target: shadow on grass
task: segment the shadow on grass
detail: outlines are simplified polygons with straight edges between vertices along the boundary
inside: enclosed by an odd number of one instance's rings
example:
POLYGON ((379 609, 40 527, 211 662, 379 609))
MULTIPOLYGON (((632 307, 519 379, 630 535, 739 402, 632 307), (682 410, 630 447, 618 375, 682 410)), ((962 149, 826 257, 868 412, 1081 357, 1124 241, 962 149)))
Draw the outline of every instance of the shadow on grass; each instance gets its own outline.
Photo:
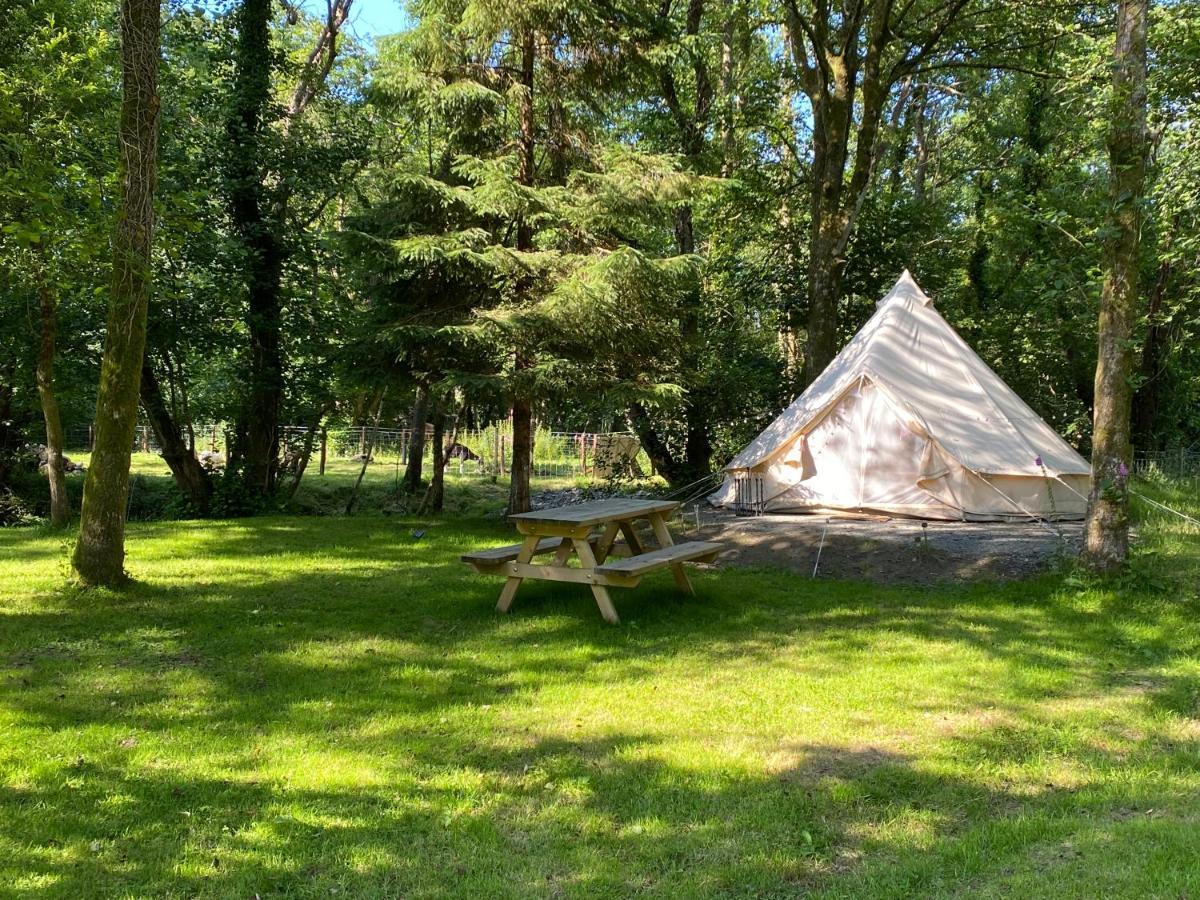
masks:
MULTIPOLYGON (((204 779, 78 759, 62 774, 0 789, 0 803, 20 830, 21 847, 12 863, 35 888, 14 890, 11 896, 158 893, 213 896, 327 895, 336 890, 352 896, 411 894, 472 896, 627 895, 640 892, 690 895, 789 896, 827 888, 839 895, 884 896, 942 893, 980 878, 1002 879, 1030 861, 1068 867, 1045 876, 1070 885, 1072 864, 1087 865, 1076 846, 1091 832, 1110 838, 1128 823, 1139 838, 1199 850, 1200 838, 1174 821, 1145 818, 1173 782, 1168 772, 1150 784, 1129 779, 1082 785, 1046 785, 1035 794, 1019 797, 979 779, 949 775, 905 755, 873 748, 794 744, 769 773, 698 772, 657 757, 653 737, 625 734, 590 740, 541 740, 516 749, 482 744, 473 750, 434 741, 402 767, 381 771, 378 784, 341 789, 270 785, 248 777, 204 779)), ((955 752, 970 756, 1009 746, 1012 736, 986 733, 956 741, 955 752)), ((1147 763, 1091 749, 1088 760, 1097 768, 1147 763)), ((1182 885, 1192 876, 1174 873, 1182 885)))
MULTIPOLYGON (((175 570, 117 594, 65 592, 2 620, 0 697, 8 714, 31 734, 62 735, 88 727, 186 745, 133 761, 138 747, 115 745, 93 758, 50 759, 0 786, 13 871, 25 873, 29 894, 164 893, 230 896, 276 893, 523 895, 659 893, 785 895, 829 887, 869 896, 938 892, 972 877, 1000 877, 1036 843, 1069 873, 1074 857, 1054 857, 1064 836, 1091 827, 1113 831, 1200 772, 1196 746, 1136 735, 1100 746, 1090 733, 1069 741, 1033 707, 1042 700, 1072 701, 1128 688, 1156 709, 1195 716, 1198 679, 1158 670, 1196 651, 1193 610, 1150 598, 1109 594, 1081 604, 1054 577, 1000 588, 919 590, 807 581, 785 573, 733 571, 697 576, 698 599, 680 598, 663 576, 615 596, 626 626, 604 626, 586 589, 546 584, 524 586, 510 618, 491 611, 502 581, 475 575, 456 561, 462 549, 499 542, 497 527, 458 523, 253 521, 167 525, 176 540, 140 555, 147 569, 187 549, 220 567, 175 570), (887 650, 896 662, 953 645, 1012 666, 1004 689, 947 672, 960 708, 996 707, 997 720, 945 738, 935 759, 921 759, 890 746, 782 742, 765 770, 690 767, 664 751, 650 730, 571 740, 469 727, 469 717, 489 707, 517 708, 547 689, 604 678, 648 684, 676 659, 796 667, 817 680, 867 663, 883 635, 910 642, 887 650), (263 774, 263 745, 281 739, 372 761, 343 787, 310 787, 304 772, 263 774), (1097 776, 1017 794, 989 776, 950 771, 947 762, 1030 764, 1055 753, 1097 776), (218 756, 225 779, 196 776, 187 745, 218 756), (1025 670, 1062 672, 1058 679, 1023 679, 1025 670), (204 734, 222 733, 221 751, 205 750, 204 734), (810 650, 801 661, 788 658, 798 643, 810 650)), ((1140 839, 1179 841, 1177 823, 1136 820, 1140 839)), ((924 709, 920 696, 894 701, 910 717, 924 709)))
MULTIPOLYGON (((391 643, 325 664, 322 674, 379 687, 392 705, 426 711, 450 705, 488 702, 498 691, 535 690, 543 683, 583 677, 600 662, 616 665, 624 677, 650 673, 660 658, 699 652, 712 661, 770 661, 798 639, 819 649, 804 665, 813 677, 846 670, 887 633, 912 637, 917 655, 939 645, 963 646, 1021 668, 1063 671, 1058 684, 1030 683, 1025 699, 1112 688, 1200 649, 1192 607, 1109 592, 1094 603, 1079 604, 1054 576, 1013 585, 920 589, 808 580, 783 572, 728 570, 694 576, 699 597, 679 596, 665 574, 652 577, 637 589, 612 592, 625 625, 615 629, 601 622, 589 591, 573 585, 525 582, 509 617, 492 612, 503 579, 478 576, 456 560, 462 550, 495 543, 500 529, 487 523, 412 523, 384 519, 331 521, 256 519, 226 523, 181 522, 154 527, 175 537, 163 548, 135 556, 138 565, 153 566, 178 554, 180 541, 196 556, 222 562, 215 571, 175 572, 116 593, 65 591, 35 610, 6 617, 0 660, 63 682, 68 698, 35 708, 18 693, 10 699, 48 726, 89 716, 86 696, 72 706, 69 680, 101 661, 146 676, 141 695, 126 694, 122 704, 147 706, 170 689, 154 677, 181 666, 209 682, 215 700, 234 718, 267 721, 288 715, 277 689, 306 702, 322 698, 299 648, 381 640, 391 643), (470 645, 485 649, 495 658, 461 657, 457 652, 470 645), (314 556, 335 561, 330 567, 314 567, 314 556)), ((1168 689, 1159 678, 1155 692, 1167 709, 1186 712, 1195 708, 1194 686, 1186 679, 1168 689)), ((972 704, 988 699, 977 691, 963 693, 972 704)))

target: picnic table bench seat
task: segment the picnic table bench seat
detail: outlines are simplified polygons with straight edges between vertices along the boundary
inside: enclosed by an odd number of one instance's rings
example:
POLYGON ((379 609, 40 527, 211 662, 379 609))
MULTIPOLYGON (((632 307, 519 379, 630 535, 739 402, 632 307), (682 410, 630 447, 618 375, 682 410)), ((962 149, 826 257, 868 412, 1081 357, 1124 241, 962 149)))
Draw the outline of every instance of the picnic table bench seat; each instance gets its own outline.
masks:
MULTIPOLYGON (((516 560, 523 545, 521 543, 462 554, 460 560, 467 563, 490 565, 495 565, 516 560)), ((554 537, 549 537, 540 540, 535 551, 538 554, 556 550, 562 542, 562 538, 554 537)))
POLYGON ((723 549, 721 544, 702 541, 692 541, 660 548, 627 558, 605 563, 596 567, 596 572, 608 575, 631 576, 640 576, 674 564, 685 562, 711 562, 723 549))

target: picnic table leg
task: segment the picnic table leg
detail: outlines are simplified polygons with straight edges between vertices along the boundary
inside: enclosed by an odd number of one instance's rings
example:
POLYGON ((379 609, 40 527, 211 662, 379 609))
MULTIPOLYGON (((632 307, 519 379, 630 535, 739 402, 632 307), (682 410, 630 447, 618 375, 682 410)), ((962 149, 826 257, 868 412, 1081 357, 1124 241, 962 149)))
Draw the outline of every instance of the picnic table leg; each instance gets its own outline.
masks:
POLYGON ((565 566, 573 550, 573 545, 570 538, 563 538, 555 554, 553 561, 553 565, 557 567, 565 566))
MULTIPOLYGON (((660 548, 670 547, 675 544, 662 515, 655 513, 648 517, 660 548)), ((694 595, 694 590, 681 562, 670 565, 677 588, 690 595, 694 595)))
MULTIPOLYGON (((607 589, 604 585, 592 584, 591 589, 602 616, 608 622, 615 625, 619 624, 619 618, 607 589)), ((590 544, 585 537, 573 539, 573 543, 582 565, 585 570, 594 569, 597 563, 590 544)))
POLYGON ((629 546, 632 555, 639 555, 644 552, 644 549, 634 527, 632 522, 628 521, 622 521, 619 525, 620 530, 629 546))
MULTIPOLYGON (((501 592, 496 608, 498 612, 507 613, 523 579, 519 576, 509 576, 501 592)), ((535 534, 526 534, 516 559, 517 563, 529 563, 533 556, 540 541, 539 537, 535 534)))
POLYGON ((614 522, 607 525, 595 548, 594 554, 597 564, 602 564, 605 560, 610 552, 619 530, 619 524, 614 522))

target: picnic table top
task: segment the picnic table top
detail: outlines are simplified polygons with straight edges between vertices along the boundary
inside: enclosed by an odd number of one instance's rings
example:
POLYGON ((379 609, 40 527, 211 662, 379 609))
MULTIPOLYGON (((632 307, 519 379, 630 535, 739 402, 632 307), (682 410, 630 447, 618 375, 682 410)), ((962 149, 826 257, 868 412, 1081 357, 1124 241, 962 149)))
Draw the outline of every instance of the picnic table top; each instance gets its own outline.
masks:
POLYGON ((677 501, 664 500, 615 498, 613 499, 597 500, 512 515, 510 519, 533 523, 584 526, 595 525, 673 511, 680 505, 677 501))

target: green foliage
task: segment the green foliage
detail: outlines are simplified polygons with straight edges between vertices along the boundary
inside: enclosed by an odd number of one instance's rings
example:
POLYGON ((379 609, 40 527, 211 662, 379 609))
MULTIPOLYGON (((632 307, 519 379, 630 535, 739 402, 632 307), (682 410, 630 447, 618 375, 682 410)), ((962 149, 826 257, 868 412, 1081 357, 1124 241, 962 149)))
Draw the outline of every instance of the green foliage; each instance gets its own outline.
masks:
POLYGON ((13 527, 33 524, 35 516, 21 497, 15 494, 8 487, 0 488, 0 527, 13 527))
MULTIPOLYGON (((364 46, 345 33, 325 86, 300 118, 283 117, 323 19, 272 6, 255 161, 237 153, 231 122, 240 3, 173 7, 163 30, 163 120, 149 357, 178 423, 243 421, 253 356, 246 272, 254 258, 231 219, 230 197, 249 177, 280 243, 281 422, 362 422, 367 399, 387 384, 386 425, 402 425, 415 383, 432 384, 435 400, 483 425, 505 418, 515 395, 532 396, 536 418, 557 428, 604 430, 635 426, 685 469, 689 453, 709 467, 725 461, 795 395, 787 358, 806 337, 813 144, 811 111, 783 42, 781 2, 697 3, 415 0, 404 32, 364 46), (532 100, 533 173, 521 183, 520 39, 527 29, 536 34, 532 100)), ((887 87, 881 146, 849 245, 838 317, 841 341, 857 330, 901 268, 910 267, 957 330, 1032 407, 1085 452, 1089 442, 1105 191, 1110 9, 1102 4, 1016 4, 971 0, 936 61, 887 87)), ((20 443, 43 439, 33 374, 39 284, 56 291, 60 341, 57 376, 66 427, 78 440, 93 413, 116 158, 117 38, 112 4, 45 0, 17 5, 0 25, 0 478, 20 443)), ((1200 144, 1196 129, 1198 3, 1185 0, 1152 7, 1150 97, 1154 144, 1143 246, 1143 316, 1136 338, 1136 444, 1142 448, 1187 448, 1200 439, 1200 194, 1200 144)))

